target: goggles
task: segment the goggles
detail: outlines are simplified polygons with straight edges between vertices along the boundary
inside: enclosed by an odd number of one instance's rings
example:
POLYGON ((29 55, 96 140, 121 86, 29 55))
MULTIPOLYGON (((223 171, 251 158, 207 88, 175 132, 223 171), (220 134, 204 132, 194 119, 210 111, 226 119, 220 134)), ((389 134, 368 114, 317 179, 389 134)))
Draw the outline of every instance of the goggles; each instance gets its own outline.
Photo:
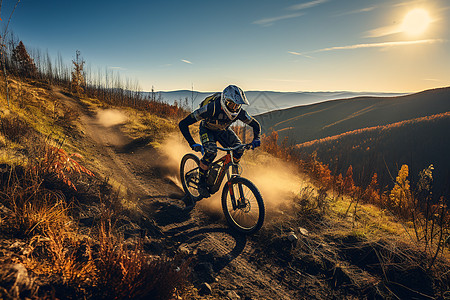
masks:
POLYGON ((237 104, 235 103, 230 99, 226 99, 225 102, 226 107, 232 112, 236 112, 241 108, 241 104, 237 104))

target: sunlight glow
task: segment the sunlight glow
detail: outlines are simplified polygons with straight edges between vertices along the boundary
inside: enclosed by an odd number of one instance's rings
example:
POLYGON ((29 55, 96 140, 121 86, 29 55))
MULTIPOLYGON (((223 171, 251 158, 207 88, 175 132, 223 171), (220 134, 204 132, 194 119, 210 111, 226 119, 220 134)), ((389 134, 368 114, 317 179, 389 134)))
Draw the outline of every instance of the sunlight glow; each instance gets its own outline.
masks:
POLYGON ((428 12, 423 9, 414 9, 407 13, 403 20, 403 22, 401 25, 401 31, 406 33, 410 35, 418 35, 423 33, 427 28, 431 22, 431 19, 428 12))

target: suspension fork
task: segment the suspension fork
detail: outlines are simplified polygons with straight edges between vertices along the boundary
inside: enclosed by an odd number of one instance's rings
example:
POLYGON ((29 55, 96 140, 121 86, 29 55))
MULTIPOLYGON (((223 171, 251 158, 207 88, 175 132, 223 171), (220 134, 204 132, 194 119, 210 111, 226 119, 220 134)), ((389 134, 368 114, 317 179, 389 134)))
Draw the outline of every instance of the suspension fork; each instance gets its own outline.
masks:
MULTIPOLYGON (((238 177, 240 175, 231 176, 230 173, 230 168, 228 168, 227 171, 227 183, 230 196, 233 208, 233 210, 240 208, 245 205, 244 193, 242 185, 238 183, 238 191, 239 195, 236 196, 234 192, 233 183, 232 185, 231 179, 235 177, 238 177)), ((232 164, 231 164, 232 169, 236 165, 232 164)))
POLYGON ((227 177, 227 181, 226 184, 230 195, 231 203, 234 211, 235 210, 238 208, 238 207, 235 194, 234 191, 233 185, 231 181, 232 177, 230 174, 230 167, 228 167, 226 173, 227 177))

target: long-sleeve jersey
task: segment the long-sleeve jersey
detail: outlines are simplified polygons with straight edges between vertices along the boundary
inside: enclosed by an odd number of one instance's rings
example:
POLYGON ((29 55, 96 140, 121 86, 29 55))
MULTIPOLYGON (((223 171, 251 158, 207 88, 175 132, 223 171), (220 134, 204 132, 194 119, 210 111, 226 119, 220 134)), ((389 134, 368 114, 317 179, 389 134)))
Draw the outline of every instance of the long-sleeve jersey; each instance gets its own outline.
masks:
POLYGON ((227 130, 231 124, 238 120, 239 120, 252 127, 253 131, 254 139, 259 138, 260 130, 260 124, 244 110, 242 108, 234 119, 230 119, 226 113, 222 110, 220 99, 220 93, 217 93, 217 97, 215 94, 214 100, 207 104, 199 108, 189 115, 179 123, 179 127, 183 135, 191 147, 195 142, 190 133, 188 127, 198 121, 201 121, 201 126, 211 130, 227 130))

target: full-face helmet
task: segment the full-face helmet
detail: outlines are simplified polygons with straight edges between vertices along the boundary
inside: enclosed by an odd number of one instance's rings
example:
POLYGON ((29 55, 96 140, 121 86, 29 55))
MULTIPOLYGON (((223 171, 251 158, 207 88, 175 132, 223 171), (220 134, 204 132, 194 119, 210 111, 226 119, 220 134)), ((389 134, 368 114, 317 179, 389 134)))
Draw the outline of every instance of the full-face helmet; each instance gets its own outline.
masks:
POLYGON ((234 85, 228 85, 223 91, 221 97, 221 104, 222 108, 230 119, 235 119, 239 113, 242 105, 248 105, 249 103, 243 91, 238 87, 234 85))

